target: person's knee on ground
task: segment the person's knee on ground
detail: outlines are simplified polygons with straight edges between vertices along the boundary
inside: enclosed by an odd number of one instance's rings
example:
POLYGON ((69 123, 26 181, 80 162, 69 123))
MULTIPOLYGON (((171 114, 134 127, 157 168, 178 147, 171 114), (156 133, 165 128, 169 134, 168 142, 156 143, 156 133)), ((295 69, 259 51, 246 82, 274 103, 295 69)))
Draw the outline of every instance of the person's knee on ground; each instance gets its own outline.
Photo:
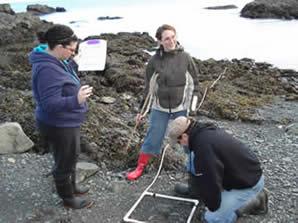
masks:
POLYGON ((175 184, 174 191, 177 194, 181 196, 187 197, 189 198, 196 199, 201 201, 200 196, 198 182, 196 178, 190 172, 189 175, 187 183, 179 183, 175 184))
POLYGON ((139 155, 137 166, 135 170, 130 172, 128 172, 126 176, 128 180, 135 180, 139 178, 142 175, 145 168, 148 164, 150 160, 152 157, 152 155, 150 154, 142 153, 142 151, 139 155))
POLYGON ((174 192, 178 195, 186 197, 189 197, 190 195, 190 188, 189 184, 185 183, 176 183, 174 187, 174 192))

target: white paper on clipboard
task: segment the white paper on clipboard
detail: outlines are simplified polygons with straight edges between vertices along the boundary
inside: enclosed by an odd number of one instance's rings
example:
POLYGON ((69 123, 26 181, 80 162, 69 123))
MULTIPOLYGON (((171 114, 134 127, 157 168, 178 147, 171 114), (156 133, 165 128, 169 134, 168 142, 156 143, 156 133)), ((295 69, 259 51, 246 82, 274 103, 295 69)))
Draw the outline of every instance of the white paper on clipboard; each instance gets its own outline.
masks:
POLYGON ((106 61, 107 46, 107 42, 106 40, 98 39, 90 39, 80 43, 79 50, 78 67, 79 71, 99 71, 104 70, 106 61))

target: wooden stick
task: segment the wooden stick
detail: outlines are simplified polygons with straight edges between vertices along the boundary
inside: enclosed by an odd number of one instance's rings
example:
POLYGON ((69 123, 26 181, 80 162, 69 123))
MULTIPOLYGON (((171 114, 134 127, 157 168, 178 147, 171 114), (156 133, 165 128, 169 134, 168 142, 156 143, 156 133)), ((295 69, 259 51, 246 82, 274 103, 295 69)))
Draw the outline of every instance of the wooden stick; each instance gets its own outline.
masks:
POLYGON ((225 73, 227 69, 227 66, 224 70, 212 84, 210 87, 211 90, 217 82, 217 81, 221 79, 221 78, 225 73))
POLYGON ((203 103, 207 94, 208 90, 213 88, 215 85, 221 78, 225 73, 227 69, 226 67, 222 73, 220 73, 220 74, 216 80, 208 87, 208 86, 206 87, 202 98, 198 106, 195 111, 197 112, 199 110, 203 103))

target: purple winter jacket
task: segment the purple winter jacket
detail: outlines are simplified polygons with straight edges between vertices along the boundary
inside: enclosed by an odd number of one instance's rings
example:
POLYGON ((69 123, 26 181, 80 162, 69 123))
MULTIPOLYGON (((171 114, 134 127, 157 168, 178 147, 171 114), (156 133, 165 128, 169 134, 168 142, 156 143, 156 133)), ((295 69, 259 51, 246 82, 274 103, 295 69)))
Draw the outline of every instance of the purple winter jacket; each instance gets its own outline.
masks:
POLYGON ((79 127, 84 120, 87 109, 86 103, 80 105, 78 102, 77 95, 80 88, 80 81, 76 73, 70 65, 65 61, 61 61, 46 52, 44 47, 42 45, 33 49, 29 56, 29 60, 32 66, 32 83, 33 95, 36 103, 35 116, 37 120, 51 126, 60 127, 79 127))

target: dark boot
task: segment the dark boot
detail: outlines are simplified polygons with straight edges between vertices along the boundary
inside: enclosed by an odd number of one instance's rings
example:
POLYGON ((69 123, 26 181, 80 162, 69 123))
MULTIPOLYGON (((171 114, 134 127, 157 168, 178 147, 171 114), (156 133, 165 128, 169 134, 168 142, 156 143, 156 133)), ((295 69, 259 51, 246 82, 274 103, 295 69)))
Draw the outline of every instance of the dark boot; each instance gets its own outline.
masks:
POLYGON ((67 181, 62 182, 64 183, 59 182, 58 184, 56 181, 56 186, 58 195, 62 198, 63 202, 63 205, 67 208, 77 209, 88 208, 92 206, 93 205, 93 201, 90 201, 89 199, 81 197, 75 197, 73 193, 73 189, 70 181, 69 180, 67 181))
POLYGON ((268 195, 269 191, 265 188, 257 195, 257 199, 259 200, 259 205, 253 210, 251 214, 256 215, 267 214, 268 212, 268 195))
POLYGON ((267 189, 263 189, 262 191, 258 193, 256 197, 251 200, 246 204, 242 207, 237 210, 236 213, 238 217, 245 216, 243 215, 248 215, 252 214, 253 215, 266 214, 268 211, 268 193, 267 189))
POLYGON ((177 183, 174 188, 175 193, 177 193, 179 195, 183 196, 187 197, 185 196, 190 196, 190 188, 188 184, 182 183, 177 183))
POLYGON ((76 174, 74 173, 72 173, 71 177, 71 181, 73 188, 75 196, 76 195, 81 195, 86 194, 89 190, 89 188, 88 187, 80 186, 76 183, 76 174))
POLYGON ((135 170, 128 173, 127 174, 127 179, 131 181, 134 180, 138 179, 142 174, 144 170, 152 156, 153 155, 142 153, 140 153, 138 160, 137 168, 135 170))

